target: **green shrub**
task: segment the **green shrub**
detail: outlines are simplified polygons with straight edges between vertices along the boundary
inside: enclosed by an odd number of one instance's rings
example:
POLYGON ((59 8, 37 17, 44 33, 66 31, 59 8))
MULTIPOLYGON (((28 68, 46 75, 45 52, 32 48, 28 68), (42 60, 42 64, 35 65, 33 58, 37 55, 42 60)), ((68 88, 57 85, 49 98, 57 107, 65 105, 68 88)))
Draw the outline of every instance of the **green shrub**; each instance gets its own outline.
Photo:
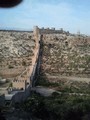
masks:
POLYGON ((77 96, 73 95, 71 96, 63 94, 59 94, 55 93, 51 96, 49 97, 45 97, 38 95, 40 94, 33 93, 29 99, 20 106, 24 106, 21 108, 24 109, 26 111, 30 112, 31 115, 37 118, 44 120, 84 120, 89 113, 90 109, 90 96, 86 97, 82 96, 77 96))

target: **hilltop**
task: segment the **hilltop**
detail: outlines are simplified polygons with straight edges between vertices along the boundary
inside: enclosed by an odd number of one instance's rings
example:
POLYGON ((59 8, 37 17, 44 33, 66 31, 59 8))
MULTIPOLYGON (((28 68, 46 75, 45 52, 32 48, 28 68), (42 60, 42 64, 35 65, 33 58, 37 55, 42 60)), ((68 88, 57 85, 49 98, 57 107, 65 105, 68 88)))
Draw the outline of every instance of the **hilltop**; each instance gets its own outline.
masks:
POLYGON ((41 69, 41 73, 38 79, 37 84, 38 85, 49 87, 60 91, 71 92, 82 92, 86 93, 89 92, 90 79, 90 36, 87 36, 79 33, 75 34, 72 34, 68 32, 70 31, 65 31, 62 29, 59 30, 51 29, 48 28, 47 30, 43 28, 38 30, 41 33, 42 37, 42 56, 41 69))
POLYGON ((80 118, 82 120, 82 118, 89 117, 89 114, 84 112, 84 109, 87 113, 89 109, 89 107, 87 111, 88 102, 90 98, 90 42, 90 37, 85 35, 79 34, 72 34, 68 32, 70 31, 64 31, 63 29, 57 30, 54 29, 56 28, 49 29, 51 28, 44 29, 46 28, 39 28, 36 26, 33 32, 23 31, 22 32, 18 31, 0 31, 0 88, 1 94, 5 94, 13 96, 13 99, 10 99, 14 101, 14 100, 18 101, 22 104, 15 104, 15 108, 12 115, 8 116, 8 113, 5 114, 8 119, 9 116, 9 119, 14 117, 17 119, 24 117, 21 113, 21 108, 23 112, 24 115, 25 112, 25 116, 29 115, 28 117, 32 118, 34 117, 43 119, 45 119, 47 115, 49 120, 54 118, 59 119, 61 116, 61 119, 65 119, 69 117, 72 119, 71 114, 70 116, 71 111, 73 111, 73 115, 77 113, 77 115, 76 119, 80 118), (34 94, 24 102, 20 102, 30 93, 33 93, 33 89, 34 91, 34 94), (20 115, 15 116, 14 114, 17 114, 17 108, 19 109, 20 115), (32 88, 33 83, 36 79, 35 89, 32 88), (43 115, 43 112, 45 112, 46 116, 42 116, 41 114, 41 110, 43 115), (78 107, 82 104, 81 103, 84 105, 85 109, 81 107, 78 107), (82 115, 79 116, 80 111, 75 111, 79 109, 81 111, 82 115), (40 64, 40 68, 36 66, 38 65, 36 64, 40 64), (64 110, 66 110, 66 114, 64 116, 64 110), (46 96, 48 95, 48 97, 41 97, 43 96, 47 95, 46 96), (36 74, 36 71, 38 71, 38 74, 36 74), (30 112, 30 115, 26 114, 30 112), (37 93, 42 93, 41 95, 37 93), (76 101, 76 104, 73 103, 76 101), (85 95, 86 99, 84 97, 85 95), (87 101, 87 103, 84 102, 87 101), (36 94, 35 91, 37 92, 36 94))

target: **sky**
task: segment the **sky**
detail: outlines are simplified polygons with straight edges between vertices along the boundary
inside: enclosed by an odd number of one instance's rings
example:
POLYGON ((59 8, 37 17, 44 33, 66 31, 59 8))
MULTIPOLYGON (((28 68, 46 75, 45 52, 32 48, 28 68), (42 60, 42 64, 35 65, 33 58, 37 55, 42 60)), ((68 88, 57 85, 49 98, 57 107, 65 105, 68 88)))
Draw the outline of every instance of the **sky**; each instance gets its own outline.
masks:
POLYGON ((46 27, 44 28, 51 27, 49 28, 54 27, 57 29, 63 28, 64 30, 69 31, 72 33, 76 33, 79 31, 81 32, 79 33, 90 35, 90 0, 23 0, 23 2, 19 5, 16 7, 7 9, 0 8, 0 29, 14 29, 29 30, 33 29, 33 26, 46 27))

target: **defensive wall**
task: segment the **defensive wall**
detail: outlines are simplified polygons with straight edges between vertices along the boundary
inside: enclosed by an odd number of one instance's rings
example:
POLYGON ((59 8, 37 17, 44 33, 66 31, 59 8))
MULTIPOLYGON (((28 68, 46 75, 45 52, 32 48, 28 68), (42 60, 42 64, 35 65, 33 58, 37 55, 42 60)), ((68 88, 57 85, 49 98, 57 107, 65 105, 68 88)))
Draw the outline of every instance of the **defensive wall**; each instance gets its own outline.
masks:
POLYGON ((9 94, 5 94, 5 99, 8 100, 12 100, 12 103, 24 101, 26 99, 27 99, 28 96, 30 96, 31 86, 32 88, 35 83, 35 79, 36 80, 39 73, 40 67, 41 56, 41 52, 40 45, 42 45, 41 39, 42 41, 42 35, 45 34, 54 34, 52 33, 58 34, 56 33, 61 34, 59 33, 69 34, 68 30, 66 33, 63 29, 57 30, 54 29, 56 28, 45 28, 47 29, 43 28, 38 28, 38 26, 36 26, 35 28, 34 26, 33 34, 35 42, 36 43, 34 51, 33 50, 34 55, 32 57, 32 64, 25 69, 27 70, 25 70, 18 76, 14 79, 12 83, 13 87, 11 90, 10 92, 9 90, 9 94))
POLYGON ((8 100, 10 101, 11 99, 12 103, 20 102, 26 100, 28 96, 29 98, 30 94, 31 88, 33 86, 37 77, 39 73, 40 61, 40 57, 39 59, 40 55, 40 35, 38 30, 40 30, 36 27, 35 27, 33 32, 34 36, 34 37, 36 44, 34 51, 34 54, 32 58, 32 65, 28 66, 24 72, 23 70, 23 73, 14 79, 12 83, 13 84, 13 88, 11 89, 14 89, 10 91, 10 93, 5 95, 5 98, 8 102, 8 100))
MULTIPOLYGON (((31 87, 35 86, 34 85, 36 80, 39 73, 40 67, 41 55, 41 51, 40 47, 42 46, 42 41, 41 43, 42 38, 42 34, 44 37, 43 37, 45 41, 43 42, 48 42, 48 44, 46 44, 47 49, 47 53, 46 53, 48 60, 48 62, 52 61, 52 64, 55 61, 56 63, 60 62, 61 59, 61 58, 56 59, 56 62, 55 59, 53 60, 53 56, 52 59, 48 57, 51 55, 47 54, 48 52, 49 54, 48 49, 51 45, 52 47, 53 48, 59 50, 61 48, 65 48, 62 54, 63 54, 63 58, 62 60, 66 63, 62 66, 64 67, 59 67, 56 69, 53 65, 49 67, 47 67, 47 71, 54 73, 58 71, 61 73, 67 74, 64 72, 67 66, 69 66, 67 56, 66 57, 68 51, 67 50, 68 47, 72 47, 72 51, 73 49, 73 48, 77 51, 76 47, 77 49, 79 44, 80 46, 84 44, 85 45, 86 43, 90 43, 90 37, 87 37, 87 40, 86 37, 79 35, 74 36, 75 39, 72 39, 72 35, 68 32, 70 31, 65 31, 61 28, 60 30, 55 30, 55 28, 38 28, 38 26, 36 26, 33 31, 33 34, 35 42, 35 48, 33 52, 34 54, 31 59, 32 63, 32 64, 27 67, 21 74, 14 79, 12 83, 13 85, 13 90, 10 91, 10 94, 6 94, 5 96, 6 100, 12 100, 13 103, 18 102, 24 101, 29 95, 30 97, 31 87), (57 41, 61 41, 60 42, 61 47, 59 45, 58 47, 57 41), (47 46, 50 45, 49 47, 47 46), (53 33, 53 37, 52 35, 53 33), (52 42, 52 46, 51 44, 52 42), (57 48, 54 48, 55 47, 57 48)), ((73 70, 74 74, 75 73, 75 69, 74 71, 73 67, 70 72, 73 70)), ((45 69, 46 65, 49 66, 50 65, 45 64, 45 69)), ((65 71, 67 72, 70 70, 65 71)), ((59 63, 60 66, 61 63, 59 63)), ((71 52, 70 55, 72 52, 71 50, 71 52)), ((44 65, 43 63, 43 65, 42 68, 44 65)), ((51 63, 49 64, 51 65, 51 63)), ((51 52, 52 54, 52 51, 51 52)), ((77 70, 76 71, 77 73, 77 70)))
POLYGON ((68 36, 69 32, 70 31, 64 31, 63 28, 61 28, 58 30, 57 30, 54 28, 43 28, 45 27, 41 28, 38 28, 38 26, 36 27, 39 29, 39 33, 42 34, 62 34, 60 33, 65 34, 67 34, 68 36))

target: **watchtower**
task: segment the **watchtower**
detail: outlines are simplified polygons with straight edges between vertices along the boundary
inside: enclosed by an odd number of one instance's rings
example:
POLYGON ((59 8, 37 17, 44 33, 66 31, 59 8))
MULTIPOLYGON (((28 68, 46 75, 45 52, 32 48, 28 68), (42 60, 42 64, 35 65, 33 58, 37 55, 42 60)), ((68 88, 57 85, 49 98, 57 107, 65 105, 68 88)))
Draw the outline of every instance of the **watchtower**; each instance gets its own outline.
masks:
POLYGON ((39 40, 39 30, 38 26, 34 26, 33 35, 34 33, 34 38, 36 41, 39 40))

